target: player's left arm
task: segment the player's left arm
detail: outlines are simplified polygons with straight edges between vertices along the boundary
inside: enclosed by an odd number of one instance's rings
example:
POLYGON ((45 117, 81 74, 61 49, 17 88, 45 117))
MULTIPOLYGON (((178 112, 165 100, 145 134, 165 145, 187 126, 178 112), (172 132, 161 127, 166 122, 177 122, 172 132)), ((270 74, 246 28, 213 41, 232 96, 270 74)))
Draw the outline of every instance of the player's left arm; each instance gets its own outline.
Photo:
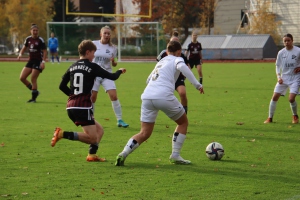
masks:
MULTIPOLYGON (((294 73, 299 73, 300 71, 300 53, 299 51, 297 62, 296 65, 297 65, 295 69, 294 68, 294 73)), ((300 51, 300 49, 298 50, 300 51)))
MULTIPOLYGON (((102 78, 106 78, 112 80, 117 80, 121 74, 122 74, 126 72, 126 69, 122 68, 121 68, 114 73, 111 73, 107 71, 98 65, 98 67, 94 68, 97 70, 96 73, 97 76, 102 78)), ((98 64, 93 63, 96 65, 98 64)))
MULTIPOLYGON (((177 69, 182 72, 183 75, 194 85, 196 89, 202 91, 199 89, 204 88, 201 86, 203 85, 199 83, 195 77, 192 72, 184 62, 178 62, 176 66, 177 69)), ((203 92, 203 89, 202 90, 203 92)))
POLYGON ((42 46, 43 50, 42 48, 43 54, 43 56, 42 61, 40 65, 41 69, 44 69, 45 67, 45 63, 47 56, 47 49, 45 45, 45 43, 43 47, 42 46))

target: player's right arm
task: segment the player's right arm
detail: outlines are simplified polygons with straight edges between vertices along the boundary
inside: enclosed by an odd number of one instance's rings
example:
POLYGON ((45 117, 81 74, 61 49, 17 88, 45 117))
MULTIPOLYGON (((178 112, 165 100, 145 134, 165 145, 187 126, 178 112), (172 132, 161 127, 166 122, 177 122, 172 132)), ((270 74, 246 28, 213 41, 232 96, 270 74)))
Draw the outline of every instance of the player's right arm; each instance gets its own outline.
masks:
POLYGON ((279 51, 276 59, 276 67, 275 69, 278 82, 278 83, 282 84, 283 82, 281 75, 281 71, 284 66, 282 65, 284 65, 281 55, 282 57, 282 53, 281 52, 283 51, 279 51))
POLYGON ((71 94, 71 91, 69 87, 68 88, 68 84, 70 80, 70 71, 68 70, 63 76, 61 82, 59 86, 59 88, 62 92, 68 96, 71 94))
POLYGON ((21 49, 17 58, 17 60, 21 60, 19 59, 21 58, 23 54, 26 49, 26 47, 27 46, 23 45, 22 49, 21 49))

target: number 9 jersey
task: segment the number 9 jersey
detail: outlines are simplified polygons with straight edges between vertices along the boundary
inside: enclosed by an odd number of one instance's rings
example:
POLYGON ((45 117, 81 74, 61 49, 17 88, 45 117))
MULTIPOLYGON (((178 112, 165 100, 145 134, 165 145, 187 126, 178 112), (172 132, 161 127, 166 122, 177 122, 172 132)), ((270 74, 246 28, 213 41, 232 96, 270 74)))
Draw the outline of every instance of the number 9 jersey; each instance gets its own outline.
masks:
POLYGON ((62 91, 69 97, 67 105, 67 109, 78 108, 84 109, 88 109, 92 107, 91 96, 91 91, 94 84, 94 81, 96 77, 106 78, 112 80, 117 80, 122 72, 121 70, 117 70, 114 74, 107 71, 98 65, 89 61, 88 59, 80 59, 76 63, 72 64, 63 76, 59 87, 61 91, 62 91), (70 87, 67 86, 70 81, 70 87))

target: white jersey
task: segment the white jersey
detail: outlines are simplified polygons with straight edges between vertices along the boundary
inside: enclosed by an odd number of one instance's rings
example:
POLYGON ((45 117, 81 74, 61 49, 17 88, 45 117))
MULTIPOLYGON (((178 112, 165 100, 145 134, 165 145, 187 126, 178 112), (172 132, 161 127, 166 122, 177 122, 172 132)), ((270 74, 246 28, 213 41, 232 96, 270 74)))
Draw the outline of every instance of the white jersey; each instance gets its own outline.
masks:
POLYGON ((154 69, 149 76, 146 83, 148 84, 145 89, 142 95, 141 94, 141 99, 161 99, 170 100, 174 99, 175 83, 179 76, 180 72, 199 90, 202 86, 196 79, 191 71, 185 63, 182 57, 176 57, 172 55, 169 55, 160 60, 156 65, 154 69))
POLYGON ((109 60, 113 57, 115 58, 117 55, 117 49, 114 45, 112 46, 108 45, 110 44, 103 44, 99 41, 101 40, 93 41, 93 43, 96 45, 97 49, 94 55, 95 55, 93 62, 96 63, 105 69, 110 72, 112 72, 111 60, 109 60))
POLYGON ((281 49, 278 53, 276 61, 276 74, 281 74, 283 81, 293 81, 299 79, 300 73, 296 74, 295 75, 294 70, 296 67, 300 67, 300 48, 293 46, 293 49, 289 50, 288 50, 285 48, 281 49))

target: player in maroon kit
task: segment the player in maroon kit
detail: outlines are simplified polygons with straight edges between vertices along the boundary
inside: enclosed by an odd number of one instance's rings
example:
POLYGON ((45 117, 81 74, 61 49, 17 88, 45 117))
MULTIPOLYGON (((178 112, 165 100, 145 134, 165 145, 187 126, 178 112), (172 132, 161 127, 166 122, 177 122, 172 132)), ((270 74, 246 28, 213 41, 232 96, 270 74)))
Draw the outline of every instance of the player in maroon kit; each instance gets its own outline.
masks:
POLYGON ((51 146, 54 147, 59 140, 63 138, 71 140, 77 140, 85 143, 90 144, 89 153, 86 160, 90 162, 93 161, 104 162, 105 158, 101 158, 96 155, 102 137, 104 133, 102 126, 94 119, 91 97, 91 93, 95 78, 98 77, 114 80, 118 79, 121 74, 126 72, 125 68, 121 68, 114 73, 108 72, 97 64, 92 62, 96 48, 95 44, 90 40, 84 40, 78 45, 78 51, 81 59, 71 65, 63 76, 59 87, 69 98, 67 104, 67 110, 69 118, 78 126, 82 125, 83 132, 64 131, 60 128, 56 128, 51 142, 51 146), (70 87, 68 87, 68 83, 70 83, 70 87))
POLYGON ((202 60, 201 62, 202 56, 202 45, 197 40, 197 36, 198 36, 194 31, 192 34, 192 40, 190 44, 189 44, 185 53, 188 58, 189 66, 191 69, 195 66, 196 66, 198 73, 199 77, 199 81, 201 85, 203 81, 202 66, 202 60))
POLYGON ((46 46, 44 40, 37 34, 39 34, 39 30, 37 25, 32 23, 31 28, 31 35, 26 38, 23 46, 17 58, 19 60, 24 52, 28 47, 29 51, 29 60, 26 65, 22 70, 20 77, 21 82, 29 89, 32 91, 32 98, 27 102, 30 103, 35 103, 36 99, 39 94, 37 82, 39 75, 43 70, 45 67, 45 61, 47 54, 46 46), (31 73, 31 82, 28 81, 27 78, 31 73))

